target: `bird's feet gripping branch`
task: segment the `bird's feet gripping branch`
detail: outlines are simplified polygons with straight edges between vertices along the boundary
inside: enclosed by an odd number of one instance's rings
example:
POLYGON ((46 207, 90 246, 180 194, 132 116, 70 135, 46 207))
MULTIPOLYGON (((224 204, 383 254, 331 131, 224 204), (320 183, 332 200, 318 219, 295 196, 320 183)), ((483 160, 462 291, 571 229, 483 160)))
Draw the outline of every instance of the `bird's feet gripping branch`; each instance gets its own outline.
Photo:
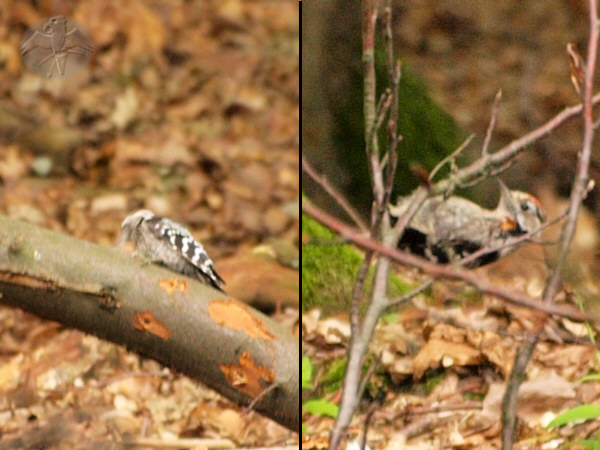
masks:
POLYGON ((175 272, 191 277, 222 291, 222 287, 225 283, 215 270, 212 261, 206 252, 202 244, 195 240, 191 233, 183 226, 169 219, 157 216, 149 210, 140 210, 124 218, 118 243, 130 241, 134 244, 136 254, 147 260, 160 264, 175 272))

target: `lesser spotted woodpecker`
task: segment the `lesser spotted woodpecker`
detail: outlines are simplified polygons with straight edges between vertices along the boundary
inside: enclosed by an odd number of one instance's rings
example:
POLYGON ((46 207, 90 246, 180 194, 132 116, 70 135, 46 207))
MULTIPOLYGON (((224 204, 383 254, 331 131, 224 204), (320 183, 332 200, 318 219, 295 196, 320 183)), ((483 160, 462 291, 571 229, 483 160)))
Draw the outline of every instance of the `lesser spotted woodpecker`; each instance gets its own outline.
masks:
POLYGON ((135 247, 135 253, 154 262, 158 263, 174 271, 199 280, 223 292, 222 286, 224 281, 215 270, 212 261, 201 244, 195 240, 189 231, 181 225, 166 218, 159 217, 148 210, 140 210, 124 218, 118 242, 132 241, 135 247))
MULTIPOLYGON (((398 247, 420 255, 438 263, 457 263, 482 249, 477 258, 467 262, 466 267, 478 267, 492 262, 512 252, 525 242, 520 236, 538 230, 546 219, 538 199, 525 192, 510 190, 500 181, 501 196, 498 206, 493 210, 486 209, 464 198, 453 196, 446 198, 439 196, 427 199, 410 221, 399 242, 398 247)), ((409 198, 401 199, 398 205, 389 207, 392 216, 400 217, 408 208, 409 198)))

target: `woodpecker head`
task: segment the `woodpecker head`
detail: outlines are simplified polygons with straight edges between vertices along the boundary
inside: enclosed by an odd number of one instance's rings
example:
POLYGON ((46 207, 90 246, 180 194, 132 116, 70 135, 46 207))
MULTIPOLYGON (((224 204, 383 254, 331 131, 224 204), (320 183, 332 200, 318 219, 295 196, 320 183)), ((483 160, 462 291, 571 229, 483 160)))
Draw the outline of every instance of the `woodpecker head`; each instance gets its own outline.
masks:
POLYGON ((126 217, 121 226, 121 232, 117 243, 120 244, 126 241, 131 240, 133 232, 139 227, 141 223, 145 221, 150 219, 155 216, 151 211, 147 210, 140 210, 126 217))
POLYGON ((510 231, 516 234, 524 234, 536 230, 546 221, 546 217, 542 209, 540 201, 532 195, 526 192, 509 190, 503 183, 499 181, 501 189, 501 197, 496 211, 499 216, 504 216, 503 219, 507 222, 513 222, 513 228, 505 231, 510 231))

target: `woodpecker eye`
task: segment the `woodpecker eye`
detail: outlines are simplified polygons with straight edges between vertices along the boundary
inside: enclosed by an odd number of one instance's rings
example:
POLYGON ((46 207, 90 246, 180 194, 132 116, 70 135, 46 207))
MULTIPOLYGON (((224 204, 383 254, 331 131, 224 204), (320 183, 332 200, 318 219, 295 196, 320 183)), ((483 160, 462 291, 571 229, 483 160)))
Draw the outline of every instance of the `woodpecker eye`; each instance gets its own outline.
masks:
POLYGON ((525 202, 523 203, 521 203, 521 207, 522 211, 527 211, 531 209, 529 203, 525 202))

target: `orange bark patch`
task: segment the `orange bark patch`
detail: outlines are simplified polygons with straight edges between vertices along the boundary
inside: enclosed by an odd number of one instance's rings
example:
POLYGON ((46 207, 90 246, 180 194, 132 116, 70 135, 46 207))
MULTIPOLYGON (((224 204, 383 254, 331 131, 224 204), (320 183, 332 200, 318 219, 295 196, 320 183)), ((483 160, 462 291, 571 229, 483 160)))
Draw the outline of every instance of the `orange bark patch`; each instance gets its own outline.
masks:
POLYGON ((254 338, 266 339, 273 340, 273 335, 268 332, 266 324, 250 313, 246 305, 238 301, 231 299, 225 300, 216 300, 211 302, 209 306, 209 313, 211 317, 217 324, 231 328, 235 330, 240 330, 245 332, 250 336, 254 338))
POLYGON ((159 282, 159 286, 166 291, 169 296, 175 291, 178 291, 186 293, 188 290, 188 283, 186 280, 175 278, 169 278, 167 279, 161 279, 159 282))
POLYGON ((260 394, 266 388, 261 383, 261 378, 266 383, 271 383, 274 379, 274 375, 273 371, 268 369, 263 366, 257 366, 253 360, 247 352, 243 352, 240 357, 238 364, 220 365, 220 367, 230 385, 242 392, 253 398, 260 394))
POLYGON ((166 340, 170 337, 171 333, 166 326, 156 319, 151 312, 147 310, 147 311, 138 312, 134 314, 133 319, 133 325, 136 329, 149 332, 156 335, 162 339, 166 340))

